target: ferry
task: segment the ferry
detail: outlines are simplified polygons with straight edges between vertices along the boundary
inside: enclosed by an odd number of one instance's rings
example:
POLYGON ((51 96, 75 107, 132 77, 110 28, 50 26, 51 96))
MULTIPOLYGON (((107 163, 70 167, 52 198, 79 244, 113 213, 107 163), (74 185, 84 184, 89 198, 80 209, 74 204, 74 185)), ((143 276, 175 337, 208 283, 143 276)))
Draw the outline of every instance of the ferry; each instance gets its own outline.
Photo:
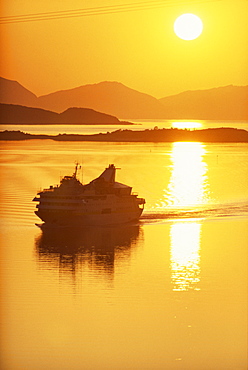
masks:
POLYGON ((79 169, 79 165, 77 162, 75 170, 72 176, 65 176, 61 179, 60 185, 52 186, 39 192, 32 201, 37 202, 35 214, 47 225, 70 226, 107 225, 115 225, 133 222, 138 220, 143 211, 145 203, 145 199, 138 197, 138 194, 132 192, 132 187, 115 181, 116 172, 116 168, 114 164, 110 164, 99 177, 84 185, 78 180, 77 175, 79 169))

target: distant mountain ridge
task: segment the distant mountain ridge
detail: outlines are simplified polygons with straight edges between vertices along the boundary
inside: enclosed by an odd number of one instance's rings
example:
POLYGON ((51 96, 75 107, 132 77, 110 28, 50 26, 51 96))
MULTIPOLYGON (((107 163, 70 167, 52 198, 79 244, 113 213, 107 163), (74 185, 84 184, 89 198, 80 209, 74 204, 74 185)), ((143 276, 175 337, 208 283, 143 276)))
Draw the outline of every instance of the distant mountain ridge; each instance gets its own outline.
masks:
POLYGON ((185 91, 179 94, 157 99, 150 95, 129 88, 118 82, 109 82, 107 81, 96 84, 85 85, 71 89, 59 91, 38 97, 18 83, 18 82, 0 78, 0 102, 7 104, 15 104, 44 109, 60 113, 72 107, 85 108, 91 109, 123 119, 191 119, 244 120, 248 120, 248 86, 228 86, 204 90, 185 91))
POLYGON ((123 122, 119 121, 116 117, 95 111, 91 109, 83 108, 70 108, 60 114, 50 111, 39 108, 35 108, 9 104, 0 104, 0 122, 3 124, 119 124, 117 125, 126 124, 130 124, 127 122, 123 122))
POLYGON ((11 104, 15 104, 29 106, 36 106, 37 102, 37 96, 21 85, 19 82, 6 79, 2 77, 0 77, 0 103, 11 104))
POLYGON ((156 116, 159 118, 163 118, 165 113, 164 105, 159 102, 159 100, 147 94, 145 94, 129 88, 118 82, 109 82, 105 81, 97 84, 91 84, 78 87, 73 89, 60 91, 39 97, 39 103, 41 108, 49 107, 49 109, 59 112, 73 105, 94 109, 108 114, 112 114, 120 118, 153 118, 156 116))
POLYGON ((248 119, 248 86, 237 86, 229 85, 229 86, 214 88, 206 90, 185 91, 185 92, 172 96, 167 97, 160 99, 160 101, 175 119, 214 119, 218 120, 225 119, 229 120, 244 119, 248 119))

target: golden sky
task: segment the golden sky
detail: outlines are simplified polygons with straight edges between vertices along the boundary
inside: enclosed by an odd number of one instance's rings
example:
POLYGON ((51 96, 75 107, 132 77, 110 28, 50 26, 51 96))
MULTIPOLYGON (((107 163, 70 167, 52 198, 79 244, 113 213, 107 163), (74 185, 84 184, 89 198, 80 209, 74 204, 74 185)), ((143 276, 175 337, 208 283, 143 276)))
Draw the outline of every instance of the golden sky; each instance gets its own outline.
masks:
POLYGON ((100 14, 77 17, 66 17, 61 19, 43 20, 28 22, 1 24, 1 58, 0 75, 19 82, 37 95, 46 94, 55 91, 103 81, 118 81, 129 87, 152 95, 158 98, 188 90, 203 89, 228 85, 248 85, 248 45, 247 41, 248 29, 248 0, 219 1, 203 0, 196 1, 170 0, 161 1, 123 0, 2 0, 1 17, 64 11, 101 7, 100 14), (177 17, 184 13, 193 13, 201 17, 204 27, 201 36, 194 40, 186 41, 177 37, 173 30, 173 24, 177 17), (107 7, 124 5, 122 10, 111 12, 107 7), (130 11, 131 7, 138 3, 137 10, 130 11))

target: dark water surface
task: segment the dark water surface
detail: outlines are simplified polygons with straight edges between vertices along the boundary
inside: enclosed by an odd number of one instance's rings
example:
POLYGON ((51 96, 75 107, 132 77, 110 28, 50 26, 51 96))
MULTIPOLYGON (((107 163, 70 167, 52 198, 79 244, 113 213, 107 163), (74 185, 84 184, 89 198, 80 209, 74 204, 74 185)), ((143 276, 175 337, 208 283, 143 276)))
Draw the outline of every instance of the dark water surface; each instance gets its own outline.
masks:
POLYGON ((248 144, 229 144, 175 143, 170 144, 62 143, 34 140, 26 142, 1 142, 1 252, 2 290, 1 361, 3 370, 43 369, 146 370, 245 370, 247 366, 247 257, 248 235, 248 144), (117 181, 133 186, 133 190, 146 199, 145 211, 137 224, 117 227, 63 228, 40 228, 34 225, 40 221, 34 214, 35 206, 32 200, 38 189, 59 183, 60 176, 73 174, 75 160, 83 163, 83 173, 78 175, 86 183, 98 176, 110 162, 121 168, 117 173, 117 181))

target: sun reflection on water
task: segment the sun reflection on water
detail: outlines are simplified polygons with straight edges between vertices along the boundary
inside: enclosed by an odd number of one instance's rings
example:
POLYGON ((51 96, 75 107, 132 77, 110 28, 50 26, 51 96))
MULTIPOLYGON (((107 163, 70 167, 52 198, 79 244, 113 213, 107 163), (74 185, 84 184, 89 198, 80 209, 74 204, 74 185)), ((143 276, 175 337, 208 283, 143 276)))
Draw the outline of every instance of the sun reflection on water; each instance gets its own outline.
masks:
MULTIPOLYGON (((173 144, 171 156, 172 165, 171 168, 171 177, 166 196, 166 203, 170 206, 182 209, 190 207, 191 212, 195 208, 208 203, 208 188, 207 165, 204 161, 205 147, 202 143, 194 142, 178 142, 173 144)), ((200 253, 201 231, 201 222, 187 221, 177 221, 171 225, 170 235, 171 245, 170 255, 171 279, 173 286, 173 290, 180 291, 195 290, 199 290, 200 274, 200 253)))
POLYGON ((205 153, 205 147, 202 143, 196 142, 177 142, 173 144, 171 159, 172 163, 171 170, 171 177, 166 194, 166 200, 167 206, 177 206, 181 207, 202 205, 208 203, 208 197, 207 168, 207 164, 202 160, 205 153))
POLYGON ((200 280, 200 250, 201 228, 201 224, 197 222, 188 222, 178 222, 173 224, 170 231, 171 245, 171 279, 173 286, 173 290, 178 291, 195 290, 199 290, 198 286, 197 286, 200 280))

